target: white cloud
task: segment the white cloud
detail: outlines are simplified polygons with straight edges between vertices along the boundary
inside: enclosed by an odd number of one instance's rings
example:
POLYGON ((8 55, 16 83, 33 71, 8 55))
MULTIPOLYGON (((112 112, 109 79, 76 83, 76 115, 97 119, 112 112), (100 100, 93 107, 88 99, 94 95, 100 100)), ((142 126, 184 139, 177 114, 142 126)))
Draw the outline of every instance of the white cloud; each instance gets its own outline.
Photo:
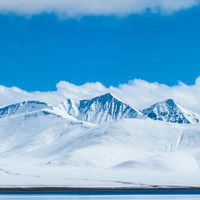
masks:
POLYGON ((58 93, 63 96, 65 97, 69 97, 75 99, 85 99, 100 95, 101 94, 108 92, 109 92, 109 88, 108 90, 105 86, 98 82, 94 83, 87 83, 83 85, 79 86, 77 86, 68 82, 62 81, 60 81, 57 85, 58 93))
POLYGON ((117 96, 125 102, 138 109, 142 109, 147 107, 156 102, 165 100, 169 98, 172 98, 187 108, 192 110, 200 114, 200 76, 193 85, 187 85, 181 82, 177 85, 173 86, 169 86, 164 84, 156 83, 152 83, 142 80, 137 79, 133 80, 128 83, 122 84, 117 87, 112 86, 108 88, 98 82, 94 83, 87 83, 83 85, 79 86, 73 84, 68 82, 62 81, 57 84, 57 91, 41 92, 30 92, 22 90, 16 87, 9 88, 4 86, 0 86, 0 106, 2 107, 14 103, 27 100, 38 100, 47 102, 56 105, 68 98, 79 99, 86 99, 90 98, 109 92, 111 92, 117 96))
POLYGON ((142 80, 135 80, 131 81, 127 84, 123 84, 118 87, 112 87, 110 88, 115 94, 128 103, 138 109, 142 109, 151 105, 154 103, 165 100, 171 98, 175 100, 187 108, 197 112, 200 113, 200 77, 196 79, 196 81, 194 85, 187 85, 181 82, 177 85, 173 86, 169 86, 164 84, 156 83, 150 83, 146 81, 142 80))
POLYGON ((155 12, 170 13, 175 12, 181 10, 190 8, 199 4, 199 0, 0 0, 0 12, 6 12, 14 13, 22 15, 29 15, 38 14, 44 12, 51 13, 55 13, 59 15, 65 15, 63 16, 73 17, 87 15, 113 15, 122 16, 130 14, 138 13, 142 13, 148 10, 155 12))

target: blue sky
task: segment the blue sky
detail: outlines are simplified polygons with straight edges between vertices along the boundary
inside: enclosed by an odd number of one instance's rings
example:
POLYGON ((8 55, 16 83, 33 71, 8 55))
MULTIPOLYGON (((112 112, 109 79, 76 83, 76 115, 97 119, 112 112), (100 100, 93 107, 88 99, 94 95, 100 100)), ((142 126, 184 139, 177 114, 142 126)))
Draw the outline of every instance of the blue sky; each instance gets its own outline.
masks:
POLYGON ((71 82, 78 85, 88 82, 93 82, 98 81, 107 86, 113 85, 116 86, 121 83, 125 83, 133 79, 138 78, 146 80, 151 82, 156 81, 170 85, 174 85, 180 80, 188 84, 193 84, 195 80, 200 74, 200 8, 196 7, 168 15, 147 13, 143 14, 133 14, 121 17, 115 16, 83 16, 79 18, 61 18, 54 14, 39 14, 29 17, 20 16, 13 14, 0 14, 0 67, 1 71, 0 84, 8 86, 16 86, 30 91, 37 90, 54 90, 57 82, 64 80, 71 82))

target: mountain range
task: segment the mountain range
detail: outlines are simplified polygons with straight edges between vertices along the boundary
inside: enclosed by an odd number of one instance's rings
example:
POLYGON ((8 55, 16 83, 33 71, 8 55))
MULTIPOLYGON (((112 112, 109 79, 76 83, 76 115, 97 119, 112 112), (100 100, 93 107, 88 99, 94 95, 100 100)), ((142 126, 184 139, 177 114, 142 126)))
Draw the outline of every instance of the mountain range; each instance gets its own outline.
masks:
MULTIPOLYGON (((165 171, 191 173, 199 171, 200 163, 200 118, 199 114, 190 111, 171 99, 154 104, 148 108, 140 111, 125 103, 111 93, 107 93, 100 96, 89 99, 77 101, 78 100, 68 99, 58 105, 51 105, 47 103, 38 101, 26 101, 0 108, 0 178, 2 173, 9 174, 16 176, 15 174, 27 174, 35 177, 39 176, 43 177, 47 170, 39 171, 44 168, 50 168, 51 173, 56 174, 57 166, 61 167, 63 172, 67 169, 74 167, 80 169, 101 168, 105 169, 116 170, 139 171, 143 170, 148 172, 152 171, 167 172, 165 171), (40 175, 33 173, 32 168, 37 168, 37 171, 40 175), (26 173, 21 169, 28 170, 26 173)), ((67 176, 77 177, 75 172, 67 176)), ((101 179, 97 172, 96 179, 101 179)))
POLYGON ((108 93, 100 96, 85 100, 75 101, 71 99, 67 99, 66 102, 62 102, 56 106, 50 105, 44 102, 36 101, 26 101, 0 108, 0 118, 10 117, 11 116, 29 113, 38 111, 42 110, 47 113, 53 113, 59 115, 63 117, 70 116, 76 120, 88 122, 96 124, 100 124, 105 122, 109 122, 127 118, 148 119, 157 120, 165 122, 175 123, 182 124, 198 124, 200 121, 200 115, 185 108, 172 99, 169 99, 165 101, 156 103, 149 107, 141 111, 140 111, 125 103, 121 100, 115 96, 110 93, 108 93))

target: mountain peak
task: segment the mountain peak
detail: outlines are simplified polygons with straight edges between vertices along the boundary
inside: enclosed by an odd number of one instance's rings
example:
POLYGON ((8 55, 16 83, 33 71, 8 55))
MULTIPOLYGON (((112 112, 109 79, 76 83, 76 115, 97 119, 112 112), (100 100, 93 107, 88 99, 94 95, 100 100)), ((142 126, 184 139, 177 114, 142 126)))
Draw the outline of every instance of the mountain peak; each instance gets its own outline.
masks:
POLYGON ((118 97, 113 94, 109 92, 104 94, 103 94, 92 99, 98 98, 101 99, 106 99, 107 100, 111 99, 115 99, 119 101, 123 101, 122 100, 118 98, 118 97))
POLYGON ((200 116, 197 114, 190 111, 179 104, 174 100, 172 99, 167 99, 167 100, 160 102, 154 104, 148 108, 143 110, 142 113, 148 117, 154 120, 156 120, 168 122, 183 124, 195 124, 199 123, 200 119, 200 116))
POLYGON ((164 102, 171 104, 173 103, 173 104, 177 102, 175 100, 170 98, 170 99, 165 100, 164 102))
POLYGON ((165 103, 169 105, 169 106, 173 106, 178 105, 180 104, 173 99, 171 98, 169 99, 168 99, 162 102, 157 102, 160 103, 165 103))
POLYGON ((109 92, 101 95, 99 96, 104 96, 113 97, 113 94, 109 92))
POLYGON ((122 102, 121 100, 111 93, 107 93, 102 95, 101 95, 88 100, 81 100, 78 109, 79 114, 78 115, 78 119, 80 120, 87 121, 98 124, 104 122, 116 120, 126 118, 141 118, 143 115, 136 110, 130 106, 122 102))

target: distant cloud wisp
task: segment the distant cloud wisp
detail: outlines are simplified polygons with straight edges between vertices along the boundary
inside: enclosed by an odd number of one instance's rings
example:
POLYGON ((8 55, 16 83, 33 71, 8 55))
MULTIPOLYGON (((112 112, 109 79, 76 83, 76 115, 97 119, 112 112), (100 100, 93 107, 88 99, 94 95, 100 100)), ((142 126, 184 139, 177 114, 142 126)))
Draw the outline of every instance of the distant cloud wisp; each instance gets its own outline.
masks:
POLYGON ((31 15, 43 13, 55 13, 55 14, 67 17, 74 17, 88 15, 105 15, 125 16, 131 14, 138 14, 143 13, 147 11, 156 12, 167 13, 171 13, 179 11, 184 9, 188 9, 195 6, 199 4, 200 2, 199 0, 0 0, 0 12, 7 13, 14 13, 20 15, 31 15))

